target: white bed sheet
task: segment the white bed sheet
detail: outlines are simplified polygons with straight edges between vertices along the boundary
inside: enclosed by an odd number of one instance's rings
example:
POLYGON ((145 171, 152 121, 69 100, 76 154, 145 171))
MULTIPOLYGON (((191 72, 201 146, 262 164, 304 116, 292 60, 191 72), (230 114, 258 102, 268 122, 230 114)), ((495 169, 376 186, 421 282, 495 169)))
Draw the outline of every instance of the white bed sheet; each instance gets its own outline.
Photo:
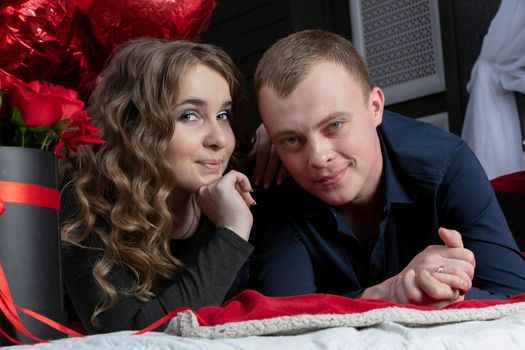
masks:
POLYGON ((489 321, 472 321, 428 327, 413 328, 390 322, 384 322, 372 327, 360 329, 349 327, 332 328, 291 336, 256 336, 228 339, 204 339, 187 338, 155 332, 134 336, 128 331, 89 336, 82 338, 70 338, 29 346, 12 346, 13 350, 29 349, 40 350, 91 349, 95 350, 116 349, 181 349, 198 350, 280 349, 291 350, 374 349, 425 349, 442 350, 459 349, 492 350, 496 349, 513 350, 525 350, 525 312, 489 321))

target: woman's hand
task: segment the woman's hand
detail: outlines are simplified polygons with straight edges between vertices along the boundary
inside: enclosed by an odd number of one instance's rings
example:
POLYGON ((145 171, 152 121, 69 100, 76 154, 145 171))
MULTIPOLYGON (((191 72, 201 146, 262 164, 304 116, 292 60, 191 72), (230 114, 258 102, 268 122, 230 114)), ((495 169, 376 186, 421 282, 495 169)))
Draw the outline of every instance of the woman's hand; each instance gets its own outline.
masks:
POLYGON ((248 156, 248 160, 252 162, 255 158, 255 163, 253 173, 255 186, 260 184, 261 180, 265 189, 268 189, 273 179, 277 176, 276 183, 281 184, 288 174, 287 170, 277 154, 266 129, 262 123, 256 131, 253 140, 253 146, 251 151, 248 156))
POLYGON ((217 181, 211 184, 201 187, 196 195, 197 203, 207 217, 218 227, 225 227, 233 231, 247 241, 252 227, 253 219, 249 206, 256 204, 251 195, 252 188, 248 179, 244 174, 236 171, 230 171, 223 176, 217 181))
POLYGON ((397 275, 375 286, 369 288, 362 294, 363 298, 385 299, 398 303, 408 303, 441 307, 464 299, 464 295, 472 286, 472 279, 474 275, 475 263, 474 255, 470 250, 463 248, 461 236, 458 231, 439 228, 438 233, 444 242, 444 246, 433 245, 428 247, 420 253, 408 264, 406 268, 397 275))

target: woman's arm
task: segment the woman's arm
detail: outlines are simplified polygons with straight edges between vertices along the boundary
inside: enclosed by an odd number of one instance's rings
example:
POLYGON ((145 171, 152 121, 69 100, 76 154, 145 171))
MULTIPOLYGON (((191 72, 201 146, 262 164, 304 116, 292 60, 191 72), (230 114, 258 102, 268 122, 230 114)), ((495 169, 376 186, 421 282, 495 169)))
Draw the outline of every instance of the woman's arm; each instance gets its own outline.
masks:
POLYGON ((109 276, 109 281, 120 291, 118 303, 112 308, 99 315, 99 328, 91 324, 90 318, 99 300, 101 292, 92 275, 92 268, 97 257, 97 252, 69 245, 64 246, 62 257, 63 263, 63 276, 67 292, 83 325, 89 333, 99 333, 144 328, 175 309, 184 306, 196 309, 206 305, 218 305, 222 303, 226 294, 233 283, 237 274, 254 248, 235 233, 225 228, 217 228, 210 238, 198 252, 195 262, 185 268, 176 281, 157 297, 146 301, 121 291, 131 289, 136 281, 134 275, 122 266, 116 266, 109 276))

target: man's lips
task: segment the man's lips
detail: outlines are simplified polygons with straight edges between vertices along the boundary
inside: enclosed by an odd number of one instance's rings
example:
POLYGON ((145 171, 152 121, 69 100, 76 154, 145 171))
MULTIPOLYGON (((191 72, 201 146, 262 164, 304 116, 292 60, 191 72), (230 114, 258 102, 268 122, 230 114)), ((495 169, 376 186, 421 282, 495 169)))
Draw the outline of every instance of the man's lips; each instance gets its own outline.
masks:
POLYGON ((347 168, 348 167, 343 167, 343 168, 333 171, 328 174, 314 179, 313 183, 325 186, 327 186, 337 184, 343 177, 347 168))

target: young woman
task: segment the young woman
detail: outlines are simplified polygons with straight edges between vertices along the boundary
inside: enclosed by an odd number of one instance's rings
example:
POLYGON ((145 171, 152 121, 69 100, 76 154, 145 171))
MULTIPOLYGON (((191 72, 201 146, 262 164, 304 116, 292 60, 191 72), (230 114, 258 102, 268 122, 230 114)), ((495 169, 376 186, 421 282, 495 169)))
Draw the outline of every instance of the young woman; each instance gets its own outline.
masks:
POLYGON ((222 303, 253 248, 247 241, 253 221, 249 206, 253 204, 250 184, 246 176, 229 168, 239 154, 235 138, 239 136, 237 120, 242 116, 241 78, 232 61, 224 51, 214 46, 181 41, 167 41, 143 38, 127 43, 117 52, 103 73, 92 97, 90 111, 94 124, 102 130, 104 145, 83 150, 78 163, 78 174, 69 186, 72 196, 65 195, 62 261, 65 287, 74 307, 88 333, 104 332, 143 328, 181 305, 196 309, 205 305, 217 305, 222 303))

